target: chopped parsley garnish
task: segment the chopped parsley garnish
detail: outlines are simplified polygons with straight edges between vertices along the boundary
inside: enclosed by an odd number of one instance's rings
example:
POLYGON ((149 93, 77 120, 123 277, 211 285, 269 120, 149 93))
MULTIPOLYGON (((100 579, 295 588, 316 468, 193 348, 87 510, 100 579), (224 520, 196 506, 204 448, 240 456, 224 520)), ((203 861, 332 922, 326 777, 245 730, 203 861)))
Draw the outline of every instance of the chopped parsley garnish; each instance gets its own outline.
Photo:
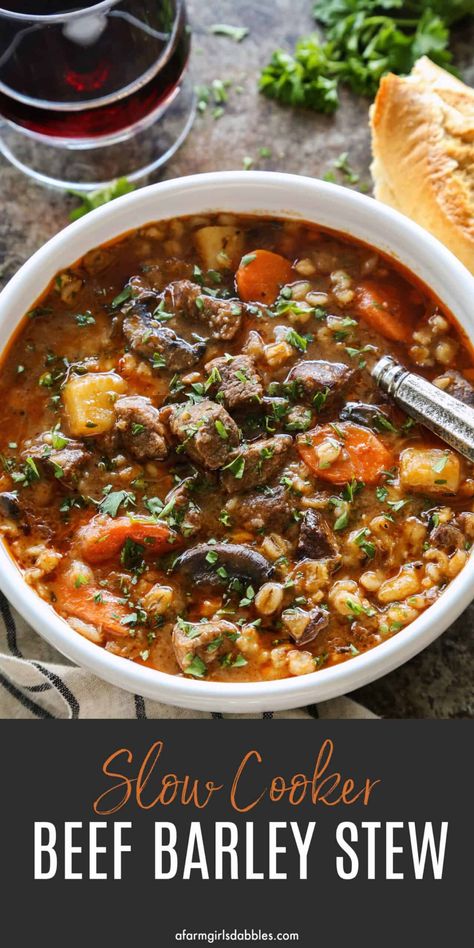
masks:
POLYGON ((329 503, 340 511, 334 525, 334 530, 339 531, 345 529, 348 525, 350 516, 351 506, 354 501, 356 494, 364 488, 364 482, 354 479, 350 482, 346 483, 340 495, 329 498, 329 503))
POLYGON ((387 505, 390 507, 393 512, 397 512, 403 508, 408 502, 409 504, 409 499, 401 499, 397 501, 387 501, 387 505))
POLYGON ((344 176, 346 177, 349 184, 354 184, 358 183, 360 177, 359 174, 352 169, 349 163, 348 156, 348 152, 343 152, 333 162, 335 168, 341 171, 344 176))
POLYGON ((227 440, 229 436, 226 427, 220 419, 215 419, 215 427, 218 434, 221 439, 227 440))
POLYGON ((126 508, 134 505, 136 499, 134 494, 125 490, 120 490, 118 491, 108 492, 99 505, 98 509, 100 513, 109 515, 114 518, 117 514, 119 509, 122 505, 126 508))
POLYGON ((369 559, 374 558, 375 554, 375 544, 366 538, 370 536, 370 532, 367 528, 363 528, 354 538, 356 545, 360 547, 369 559))
POLYGON ((130 299, 133 291, 131 286, 127 285, 112 301, 111 305, 112 309, 116 309, 123 303, 130 299))
POLYGON ((120 177, 103 188, 92 191, 86 194, 73 190, 69 190, 68 193, 80 199, 82 203, 69 214, 69 220, 74 221, 98 207, 103 205, 135 189, 135 185, 128 181, 127 177, 120 177))
POLYGON ((38 384, 42 387, 49 388, 53 386, 54 382, 53 375, 49 372, 45 372, 40 376, 38 380, 38 384))
POLYGON ((222 470, 229 470, 233 475, 238 480, 242 479, 244 473, 245 467, 245 458, 241 455, 232 460, 229 464, 222 468, 222 470))
POLYGON ((346 483, 343 489, 342 493, 342 497, 348 501, 348 502, 352 503, 357 493, 359 493, 365 486, 364 482, 354 479, 350 482, 346 483))
POLYGON ((221 658, 221 665, 225 667, 229 667, 234 668, 243 667, 247 664, 247 660, 241 653, 233 658, 230 652, 221 658))
POLYGON ((317 392, 313 398, 313 405, 319 413, 324 407, 330 392, 329 388, 326 387, 323 391, 317 392))
POLYGON ((239 601, 239 606, 243 607, 251 605, 255 597, 255 591, 252 586, 249 585, 245 591, 245 596, 239 601))
POLYGON ((205 677, 207 673, 207 668, 203 660, 199 656, 189 653, 186 657, 187 664, 185 668, 186 674, 199 678, 205 677))
POLYGON ((301 432, 307 431, 311 425, 312 417, 311 411, 308 409, 303 409, 297 414, 295 410, 289 414, 285 424, 285 430, 301 432))
POLYGON ((308 345, 308 343, 312 341, 312 336, 308 334, 304 335, 299 334, 296 330, 292 329, 287 331, 285 338, 288 343, 298 350, 302 352, 306 352, 308 345))
POLYGON ((236 378, 240 381, 245 384, 249 382, 250 380, 246 374, 241 370, 236 370, 234 374, 235 378, 236 378))
POLYGON ((212 24, 209 28, 209 32, 212 34, 225 36, 230 38, 237 42, 241 42, 249 33, 249 29, 245 27, 241 27, 228 24, 212 24))
POLYGON ((206 380, 204 384, 204 389, 206 393, 212 386, 221 382, 221 376, 217 367, 213 367, 206 380))
POLYGON ((79 313, 75 315, 75 319, 77 324, 82 327, 95 324, 95 319, 90 311, 87 310, 85 313, 79 313))
POLYGON ((374 426, 380 431, 387 431, 393 433, 398 433, 398 430, 386 416, 380 413, 375 416, 373 422, 374 426))
POLYGON ((40 480, 40 473, 36 464, 32 457, 27 457, 25 466, 30 473, 30 480, 40 480))
POLYGON ((60 450, 65 447, 69 443, 69 439, 60 433, 58 424, 52 430, 50 434, 51 438, 51 442, 52 448, 56 450, 60 450))
POLYGON ((54 476, 59 479, 61 479, 64 475, 64 471, 62 467, 51 459, 51 463, 53 467, 54 472, 54 476))
POLYGON ((222 645, 224 640, 223 636, 218 636, 212 641, 206 645, 206 652, 214 652, 222 645))
POLYGON ((334 524, 335 531, 339 531, 346 528, 348 526, 349 518, 349 509, 348 507, 339 515, 334 524))
MULTIPOLYGON (((373 346, 367 345, 361 348, 349 347, 345 347, 347 353, 351 358, 355 358, 365 353, 373 350, 373 346)), ((359 359, 359 367, 364 368, 366 364, 364 359, 359 359)))
MULTIPOLYGON (((341 82, 359 95, 374 96, 381 78, 388 72, 407 74, 421 54, 428 56, 438 65, 450 67, 452 56, 448 49, 451 24, 473 10, 471 0, 434 0, 429 4, 424 0, 315 0, 313 11, 315 17, 326 29, 325 39, 314 33, 298 40, 293 54, 277 49, 261 74, 259 85, 261 92, 286 104, 309 108, 325 113, 331 113, 339 107, 338 87, 341 82)), ((343 155, 338 161, 350 184, 358 179, 343 155)))
POLYGON ((74 581, 74 586, 77 590, 78 589, 88 584, 89 580, 88 576, 84 575, 85 574, 78 573, 74 581))
POLYGON ((346 604, 352 615, 357 616, 364 614, 369 617, 375 616, 375 610, 369 606, 365 606, 349 598, 346 600, 346 604))
POLYGON ((165 322, 173 318, 174 314, 165 311, 164 306, 164 299, 159 304, 154 310, 152 315, 154 320, 161 322, 165 322))
POLYGON ((140 570, 143 565, 143 555, 145 551, 145 547, 141 544, 137 543, 128 537, 127 537, 121 551, 120 558, 121 563, 127 570, 140 570))

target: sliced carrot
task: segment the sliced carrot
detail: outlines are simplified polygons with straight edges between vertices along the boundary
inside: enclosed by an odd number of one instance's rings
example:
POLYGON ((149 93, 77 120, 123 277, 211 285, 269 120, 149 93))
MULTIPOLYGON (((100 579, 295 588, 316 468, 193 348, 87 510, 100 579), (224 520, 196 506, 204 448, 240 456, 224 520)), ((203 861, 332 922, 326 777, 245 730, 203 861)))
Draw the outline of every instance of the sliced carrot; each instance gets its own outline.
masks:
POLYGON ((236 274, 236 284, 240 299, 247 302, 259 302, 270 305, 277 299, 282 286, 294 279, 291 263, 283 256, 264 249, 258 249, 243 256, 236 274))
POLYGON ((93 583, 78 584, 78 571, 63 571, 51 587, 56 596, 56 606, 59 612, 64 615, 78 618, 85 622, 94 626, 98 632, 111 635, 124 637, 129 635, 129 627, 121 622, 131 611, 111 593, 93 583))
POLYGON ((401 291, 395 286, 367 280, 358 286, 354 306, 357 312, 368 325, 385 338, 399 342, 410 342, 413 327, 414 313, 413 309, 402 295, 401 291))
POLYGON ((157 555, 170 550, 172 543, 177 541, 177 537, 164 523, 148 518, 119 517, 115 519, 104 515, 99 515, 92 518, 88 524, 79 531, 78 536, 81 555, 90 563, 99 563, 116 557, 121 551, 125 543, 128 539, 144 546, 145 553, 157 555))
POLYGON ((469 382, 474 383, 474 368, 466 368, 462 369, 462 374, 469 382))
POLYGON ((334 428, 330 425, 316 428, 301 436, 298 442, 298 452, 309 468, 323 480, 336 484, 343 484, 355 478, 367 484, 373 484, 377 482, 382 471, 391 468, 394 457, 376 435, 364 428, 348 422, 339 424, 334 428), (334 462, 325 467, 320 465, 321 459, 315 449, 328 439, 331 445, 336 443, 341 446, 341 452, 334 462))

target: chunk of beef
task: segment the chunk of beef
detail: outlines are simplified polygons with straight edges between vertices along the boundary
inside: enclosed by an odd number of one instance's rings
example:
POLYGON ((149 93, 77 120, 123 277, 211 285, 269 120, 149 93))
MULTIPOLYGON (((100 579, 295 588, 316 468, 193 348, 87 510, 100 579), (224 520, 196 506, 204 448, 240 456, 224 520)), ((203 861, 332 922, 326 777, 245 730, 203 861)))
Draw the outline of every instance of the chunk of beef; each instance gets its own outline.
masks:
POLYGON ((320 393, 325 396, 324 407, 328 406, 338 397, 342 396, 355 374, 354 370, 343 363, 336 363, 317 360, 313 361, 302 361, 293 366, 285 380, 285 384, 296 382, 299 394, 308 401, 313 402, 315 396, 320 393))
POLYGON ((30 457, 41 464, 44 473, 66 483, 72 483, 76 480, 81 470, 91 458, 91 454, 81 442, 69 439, 59 431, 52 432, 45 432, 28 445, 23 452, 24 459, 30 457), (60 443, 61 447, 54 448, 53 443, 60 443))
POLYGON ((165 326, 158 320, 153 318, 142 304, 136 304, 126 316, 123 323, 123 332, 133 352, 159 367, 161 363, 170 371, 180 371, 194 366, 204 354, 206 345, 203 340, 191 343, 177 335, 174 330, 165 326))
POLYGON ((463 549, 465 545, 465 539, 463 534, 460 529, 453 524, 449 523, 445 523, 437 526, 430 533, 430 540, 432 544, 447 553, 452 553, 459 549, 463 549))
POLYGON ((221 484, 228 493, 244 491, 269 483, 280 470, 292 445, 292 438, 288 435, 277 435, 271 438, 263 439, 242 445, 239 451, 234 452, 221 476, 221 484))
POLYGON ((306 625, 302 624, 289 625, 289 635, 298 646, 303 646, 315 640, 321 631, 329 625, 329 616, 328 611, 318 606, 311 611, 308 615, 308 621, 306 625))
POLYGON ((226 505, 226 509, 233 519, 250 531, 281 531, 288 527, 291 520, 292 508, 288 493, 283 486, 279 485, 273 488, 266 488, 261 491, 253 491, 230 499, 226 505))
POLYGON ((154 407, 148 398, 141 396, 126 396, 117 400, 115 404, 115 428, 119 433, 122 444, 126 452, 139 461, 154 460, 163 460, 168 453, 167 432, 158 409, 154 407))
POLYGON ((177 663, 184 673, 193 674, 197 677, 203 677, 206 673, 206 667, 218 659, 235 649, 235 640, 241 635, 238 627, 224 620, 217 620, 199 623, 186 622, 179 620, 174 626, 172 634, 172 643, 177 663))
POLYGON ((211 336, 215 339, 230 340, 237 334, 241 325, 243 310, 243 304, 234 299, 228 300, 219 299, 205 294, 200 286, 187 280, 181 280, 171 283, 163 292, 162 297, 166 311, 171 312, 206 325, 211 336))
POLYGON ((203 524, 204 518, 202 511, 196 502, 195 495, 196 478, 188 477, 167 494, 165 498, 165 506, 172 505, 172 511, 176 524, 176 528, 186 537, 192 536, 199 532, 203 524))
POLYGON ((259 375, 251 358, 245 355, 239 355, 231 358, 219 357, 206 364, 206 371, 217 376, 216 382, 212 384, 209 390, 216 399, 222 403, 229 412, 252 408, 258 406, 263 395, 263 386, 259 375))
POLYGON ((235 422, 222 406, 209 400, 205 399, 195 404, 191 403, 176 406, 170 422, 172 432, 181 442, 182 447, 192 459, 209 469, 214 470, 224 466, 229 460, 233 450, 239 442, 239 430, 235 422))
POLYGON ((449 369, 445 373, 434 380, 434 384, 441 383, 438 387, 442 388, 447 393, 468 405, 474 407, 474 388, 466 378, 459 372, 453 369, 449 369))
POLYGON ((310 508, 305 513, 300 526, 300 531, 296 554, 298 559, 314 559, 312 560, 333 558, 339 556, 339 546, 333 532, 322 515, 314 509, 310 508))

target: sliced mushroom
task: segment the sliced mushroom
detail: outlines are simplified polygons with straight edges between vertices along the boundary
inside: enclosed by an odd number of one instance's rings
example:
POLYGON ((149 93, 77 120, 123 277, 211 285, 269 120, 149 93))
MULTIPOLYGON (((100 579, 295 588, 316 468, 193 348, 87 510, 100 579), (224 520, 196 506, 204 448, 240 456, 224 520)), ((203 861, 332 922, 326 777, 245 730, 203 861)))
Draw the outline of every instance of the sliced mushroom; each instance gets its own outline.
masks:
POLYGON ((0 514, 8 519, 17 519, 20 515, 20 504, 17 495, 13 492, 0 492, 0 514))
POLYGON ((384 425, 390 426, 390 421, 385 412, 377 405, 360 402, 354 402, 348 401, 339 413, 340 420, 345 422, 348 421, 361 426, 370 428, 374 428, 378 430, 383 429, 384 425))
POLYGON ((244 545, 220 543, 210 544, 203 543, 185 551, 175 562, 175 569, 177 569, 196 585, 202 584, 221 585, 229 579, 236 578, 260 585, 271 577, 273 570, 271 564, 258 552, 244 545), (221 576, 218 572, 222 567, 227 575, 221 576))

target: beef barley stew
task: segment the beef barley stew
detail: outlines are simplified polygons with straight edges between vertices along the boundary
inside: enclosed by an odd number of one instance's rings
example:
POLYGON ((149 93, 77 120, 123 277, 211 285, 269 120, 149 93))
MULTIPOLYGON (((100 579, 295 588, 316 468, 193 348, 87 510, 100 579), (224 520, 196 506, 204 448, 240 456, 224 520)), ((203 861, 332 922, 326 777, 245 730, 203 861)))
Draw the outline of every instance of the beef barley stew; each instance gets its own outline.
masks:
POLYGON ((305 222, 223 214, 153 223, 91 252, 56 278, 28 315, 4 358, 0 386, 0 530, 27 582, 81 635, 117 655, 168 673, 221 681, 260 681, 304 674, 348 660, 399 633, 436 600, 466 562, 474 535, 474 479, 471 465, 406 416, 376 388, 367 369, 386 352, 463 401, 474 403, 474 365, 470 347, 452 318, 416 279, 368 246, 305 222))

